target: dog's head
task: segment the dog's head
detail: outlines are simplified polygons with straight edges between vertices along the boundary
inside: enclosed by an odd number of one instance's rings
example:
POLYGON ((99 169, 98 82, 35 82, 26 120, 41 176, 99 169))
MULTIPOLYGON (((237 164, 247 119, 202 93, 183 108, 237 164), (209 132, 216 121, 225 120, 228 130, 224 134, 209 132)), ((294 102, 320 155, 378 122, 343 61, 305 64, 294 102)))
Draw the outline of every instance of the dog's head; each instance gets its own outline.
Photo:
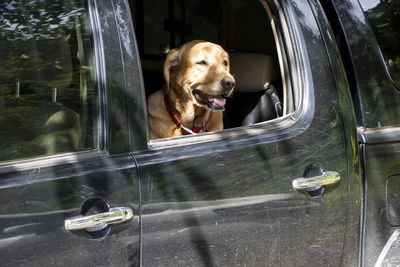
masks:
POLYGON ((164 65, 164 76, 168 90, 174 90, 174 93, 181 99, 188 99, 197 105, 212 110, 223 110, 225 105, 226 99, 232 94, 235 84, 235 80, 229 72, 230 68, 229 56, 225 50, 219 45, 213 43, 196 40, 184 44, 179 48, 171 50, 167 56, 164 65))

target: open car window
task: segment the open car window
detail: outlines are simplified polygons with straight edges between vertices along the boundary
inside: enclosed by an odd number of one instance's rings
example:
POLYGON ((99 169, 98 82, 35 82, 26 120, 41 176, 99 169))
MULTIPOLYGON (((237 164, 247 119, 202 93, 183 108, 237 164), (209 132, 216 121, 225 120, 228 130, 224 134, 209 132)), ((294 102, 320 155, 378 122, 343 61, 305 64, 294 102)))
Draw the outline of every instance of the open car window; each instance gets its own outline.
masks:
POLYGON ((234 92, 226 101, 223 117, 224 131, 237 128, 255 125, 287 116, 295 111, 298 95, 293 90, 290 79, 287 74, 287 61, 282 46, 281 29, 276 25, 281 23, 273 13, 277 11, 270 7, 269 1, 261 1, 257 0, 245 1, 240 0, 218 1, 191 0, 185 1, 148 0, 150 1, 132 0, 130 2, 135 25, 136 35, 140 53, 146 96, 149 96, 164 86, 163 64, 168 52, 191 40, 203 40, 215 43, 222 47, 229 53, 230 63, 230 72, 236 80, 234 92))

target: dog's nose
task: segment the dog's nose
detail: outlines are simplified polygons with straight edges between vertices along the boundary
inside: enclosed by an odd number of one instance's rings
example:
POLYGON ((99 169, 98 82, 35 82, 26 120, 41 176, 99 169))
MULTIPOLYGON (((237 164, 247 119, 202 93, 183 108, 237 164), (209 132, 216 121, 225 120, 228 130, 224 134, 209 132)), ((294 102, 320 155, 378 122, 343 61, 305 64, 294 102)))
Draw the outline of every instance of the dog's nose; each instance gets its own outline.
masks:
POLYGON ((228 76, 224 77, 221 81, 221 84, 224 89, 232 89, 234 87, 235 83, 235 81, 233 77, 229 77, 228 76))

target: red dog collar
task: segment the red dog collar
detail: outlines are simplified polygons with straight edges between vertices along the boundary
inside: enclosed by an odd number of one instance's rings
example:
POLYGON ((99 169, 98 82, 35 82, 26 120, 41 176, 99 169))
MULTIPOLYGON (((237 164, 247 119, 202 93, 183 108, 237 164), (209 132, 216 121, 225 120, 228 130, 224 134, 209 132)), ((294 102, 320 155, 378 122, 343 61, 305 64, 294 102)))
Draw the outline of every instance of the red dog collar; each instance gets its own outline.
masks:
POLYGON ((184 134, 196 134, 200 132, 200 131, 204 131, 206 127, 213 117, 214 114, 211 110, 207 120, 201 127, 197 127, 193 129, 190 129, 184 126, 173 112, 169 102, 168 96, 165 93, 164 97, 164 101, 166 109, 172 120, 176 125, 183 133, 184 134))

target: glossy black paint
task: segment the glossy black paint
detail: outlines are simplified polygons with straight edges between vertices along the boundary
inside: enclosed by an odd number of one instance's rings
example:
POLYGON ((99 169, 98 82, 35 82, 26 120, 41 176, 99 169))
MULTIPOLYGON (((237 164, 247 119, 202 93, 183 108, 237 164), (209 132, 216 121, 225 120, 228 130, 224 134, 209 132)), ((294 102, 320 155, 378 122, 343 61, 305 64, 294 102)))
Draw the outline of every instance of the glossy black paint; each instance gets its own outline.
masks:
POLYGON ((59 264, 68 265, 80 265, 83 261, 94 266, 99 264, 112 265, 124 265, 129 262, 134 263, 140 259, 137 254, 139 249, 137 222, 129 226, 129 230, 117 233, 128 226, 123 226, 119 229, 114 227, 112 237, 96 242, 82 233, 72 234, 63 228, 64 220, 81 213, 80 208, 86 200, 97 198, 103 199, 112 206, 129 206, 138 214, 136 174, 131 158, 127 156, 112 157, 101 155, 94 155, 89 159, 74 160, 70 163, 62 163, 65 157, 57 164, 56 158, 50 161, 51 167, 47 167, 39 161, 32 165, 25 168, 10 165, 6 173, 1 173, 1 210, 0 223, 2 234, 0 255, 3 260, 2 266, 50 266, 59 264), (115 253, 122 256, 114 257, 115 253))
MULTIPOLYGON (((194 137, 185 137, 174 140, 187 144, 174 146, 172 140, 155 142, 156 148, 135 152, 141 174, 142 202, 143 266, 172 265, 221 265, 226 266, 250 264, 255 266, 268 265, 335 265, 357 263, 358 245, 360 182, 354 113, 342 118, 340 102, 351 103, 346 85, 337 86, 327 50, 310 6, 303 1, 281 3, 286 22, 289 26, 291 44, 287 36, 281 36, 286 42, 286 55, 290 58, 287 73, 292 73, 291 80, 302 96, 296 113, 277 121, 205 135, 191 142, 194 137), (302 176, 304 169, 317 162, 324 170, 335 170, 341 174, 342 180, 338 186, 328 188, 321 197, 315 199, 293 190, 291 184, 294 179, 302 176), (343 130, 350 125, 348 133, 343 130)), ((281 8, 269 2, 277 11, 281 8)))
MULTIPOLYGON (((362 262, 365 266, 371 266, 375 264, 382 250, 392 234, 398 229, 397 225, 390 224, 390 214, 397 214, 397 208, 389 209, 391 203, 398 200, 387 194, 387 185, 391 177, 400 173, 399 156, 399 151, 400 95, 399 91, 393 84, 387 70, 376 39, 359 3, 355 1, 339 1, 333 0, 345 33, 346 39, 350 52, 355 75, 357 88, 352 88, 358 91, 363 109, 359 111, 365 119, 365 123, 361 125, 358 132, 361 151, 364 155, 363 178, 365 182, 364 196, 365 200, 363 210, 363 221, 361 250, 363 255, 362 262)), ((400 189, 397 184, 393 184, 392 190, 396 191, 400 189)), ((369 1, 361 1, 364 6, 369 1)))
POLYGON ((362 10, 358 1, 341 1, 333 0, 343 27, 345 29, 345 33, 350 50, 355 70, 357 85, 361 97, 362 105, 362 112, 364 113, 365 125, 358 125, 368 129, 379 129, 387 127, 395 127, 400 125, 400 107, 398 104, 400 100, 400 92, 392 83, 387 71, 386 67, 377 42, 372 30, 362 10))
POLYGON ((347 236, 344 248, 345 256, 343 264, 346 266, 356 265, 356 260, 361 250, 358 246, 359 242, 357 232, 361 233, 360 222, 360 212, 362 195, 361 174, 361 165, 359 151, 357 145, 356 115, 351 100, 351 94, 346 73, 346 69, 341 57, 340 48, 328 18, 325 14, 325 11, 320 2, 316 1, 308 1, 313 8, 314 16, 318 19, 318 24, 322 34, 334 77, 340 106, 342 111, 341 115, 343 126, 343 131, 347 137, 346 141, 347 155, 349 159, 348 166, 348 218, 347 231, 354 233, 347 236))
POLYGON ((280 42, 284 50, 286 76, 297 96, 296 111, 289 116, 261 124, 191 137, 148 143, 145 96, 134 31, 127 1, 89 1, 100 94, 100 142, 98 150, 0 165, 0 257, 4 260, 1 266, 48 266, 53 265, 76 266, 185 266, 241 265, 262 266, 337 266, 374 265, 390 236, 398 230, 400 217, 397 194, 400 154, 399 119, 400 96, 387 74, 377 43, 357 1, 331 1, 337 15, 327 15, 326 5, 316 0, 268 1, 279 29, 288 28, 288 34, 281 33, 280 42), (91 199, 102 199, 112 206, 128 206, 134 210, 135 219, 128 224, 112 227, 110 235, 96 241, 83 233, 69 233, 63 227, 64 220, 81 213, 82 204, 91 199), (314 198, 292 189, 292 181, 300 176, 313 163, 328 171, 338 171, 341 176, 340 184, 326 189, 322 197, 314 198), (340 44, 336 31, 340 25, 344 38, 340 44), (344 46, 349 53, 343 53, 344 46))
MULTIPOLYGON (((126 90, 124 75, 124 63, 128 57, 122 57, 120 36, 126 33, 133 35, 132 28, 124 29, 125 24, 116 18, 120 14, 115 10, 126 10, 126 2, 102 1, 101 5, 89 0, 88 7, 93 27, 93 43, 96 56, 96 64, 100 100, 99 112, 100 138, 99 149, 90 151, 17 162, 4 163, 0 165, 0 227, 1 231, 0 254, 2 266, 52 266, 57 265, 74 266, 138 266, 140 261, 139 186, 136 166, 129 152, 130 150, 126 90), (94 240, 84 232, 71 233, 64 229, 64 220, 82 213, 83 204, 92 199, 101 199, 113 207, 119 206, 132 208, 135 216, 134 220, 128 224, 112 226, 110 234, 101 240, 94 240)), ((124 14, 124 18, 130 21, 130 16, 124 14)), ((137 55, 132 50, 131 59, 137 55)))

